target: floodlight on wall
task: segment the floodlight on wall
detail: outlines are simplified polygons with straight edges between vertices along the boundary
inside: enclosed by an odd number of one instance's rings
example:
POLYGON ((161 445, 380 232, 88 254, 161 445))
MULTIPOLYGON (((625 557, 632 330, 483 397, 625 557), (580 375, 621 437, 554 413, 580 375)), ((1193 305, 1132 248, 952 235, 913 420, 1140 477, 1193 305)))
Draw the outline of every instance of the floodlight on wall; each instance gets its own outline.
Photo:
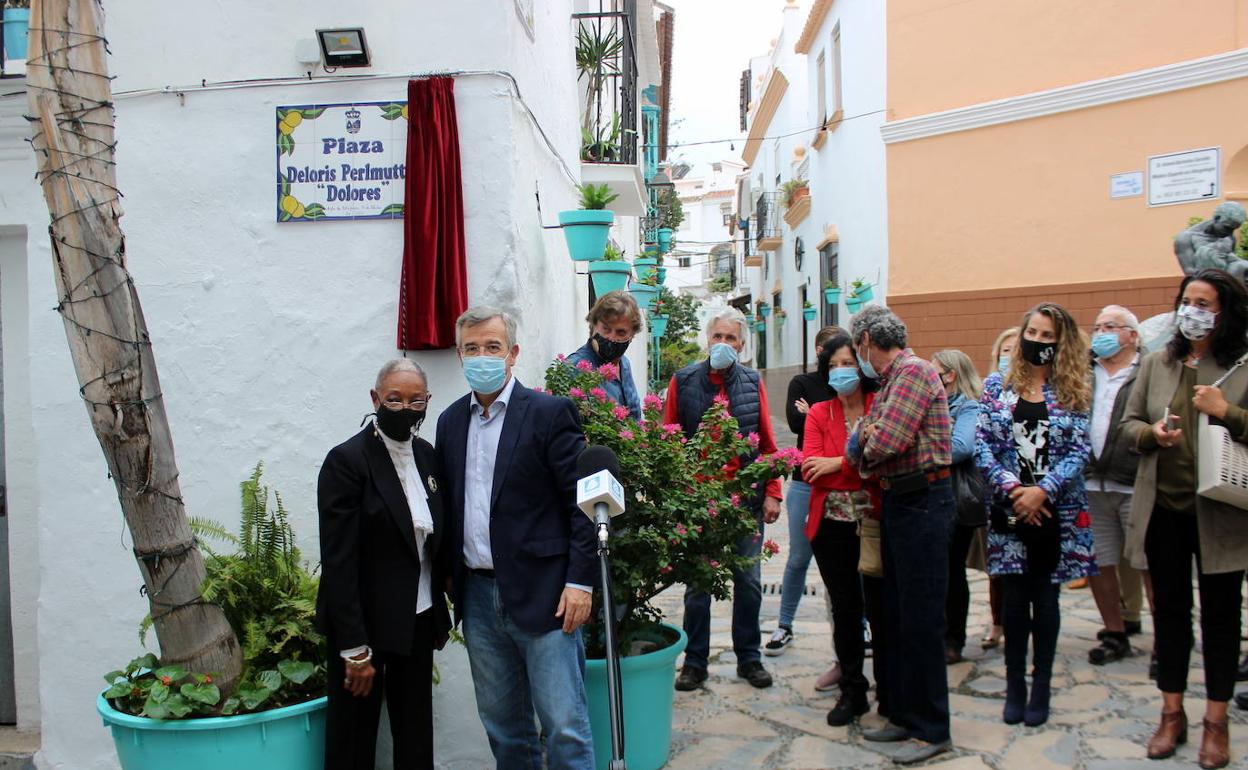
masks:
POLYGON ((370 67, 370 57, 363 28, 358 28, 320 29, 316 31, 325 67, 370 67))

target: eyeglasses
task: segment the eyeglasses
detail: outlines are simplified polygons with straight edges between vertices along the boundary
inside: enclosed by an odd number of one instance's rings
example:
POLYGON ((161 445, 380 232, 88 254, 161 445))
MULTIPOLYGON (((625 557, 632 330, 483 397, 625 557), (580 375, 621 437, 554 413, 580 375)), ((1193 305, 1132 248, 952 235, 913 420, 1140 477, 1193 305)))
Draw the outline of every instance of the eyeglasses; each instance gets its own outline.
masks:
POLYGON ((430 394, 423 397, 418 397, 409 402, 405 403, 401 401, 391 401, 389 400, 382 402, 382 406, 390 411, 397 412, 404 409, 419 410, 424 410, 430 399, 430 394))
POLYGON ((500 357, 505 353, 507 349, 503 344, 496 342, 491 342, 483 347, 475 344, 467 344, 459 348, 461 355, 468 357, 473 357, 483 355, 488 355, 496 357, 500 357))
POLYGON ((1131 328, 1122 324, 1112 323, 1094 324, 1091 331, 1096 332, 1107 332, 1114 333, 1129 329, 1131 328))

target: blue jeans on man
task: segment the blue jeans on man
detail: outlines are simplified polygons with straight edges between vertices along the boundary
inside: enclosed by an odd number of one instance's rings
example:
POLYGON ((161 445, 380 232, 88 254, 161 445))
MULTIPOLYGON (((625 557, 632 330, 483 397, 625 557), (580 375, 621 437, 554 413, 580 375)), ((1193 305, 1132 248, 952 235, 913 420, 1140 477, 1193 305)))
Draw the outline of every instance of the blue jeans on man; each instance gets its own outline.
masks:
POLYGON ((883 498, 882 541, 885 620, 889 642, 887 646, 892 722, 909 730, 911 737, 934 744, 950 740, 950 719, 945 652, 945 608, 948 577, 948 553, 954 505, 951 481, 945 477, 915 491, 885 490, 883 498))
POLYGON ((508 616, 494 579, 470 573, 466 584, 463 613, 463 632, 468 650, 478 709, 499 770, 542 770, 542 747, 533 718, 535 710, 546 738, 547 766, 552 770, 593 770, 594 758, 584 681, 585 653, 580 629, 569 635, 558 629, 545 633, 530 633, 520 630, 508 616))
MULTIPOLYGON (((761 635, 759 615, 762 601, 760 561, 754 561, 746 571, 733 571, 732 641, 738 667, 744 664, 761 660, 761 635)), ((685 593, 683 627, 689 639, 685 652, 684 664, 705 670, 708 664, 710 645, 711 594, 687 589, 685 593)), ((756 513, 758 520, 757 534, 747 536, 738 542, 737 551, 739 555, 757 558, 762 552, 762 526, 761 508, 756 513)))

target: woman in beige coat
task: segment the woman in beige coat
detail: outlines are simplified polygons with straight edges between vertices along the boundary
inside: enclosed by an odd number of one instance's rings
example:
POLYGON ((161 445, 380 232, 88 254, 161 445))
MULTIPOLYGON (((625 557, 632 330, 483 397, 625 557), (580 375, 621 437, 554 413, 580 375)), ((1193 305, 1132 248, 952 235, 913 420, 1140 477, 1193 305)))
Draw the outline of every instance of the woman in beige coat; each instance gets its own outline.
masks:
POLYGON ((1220 768, 1229 762, 1227 710, 1235 682, 1240 632, 1241 585, 1248 562, 1248 511, 1197 495, 1198 421, 1202 414, 1227 426, 1236 442, 1248 443, 1248 365, 1238 369, 1218 388, 1210 386, 1248 352, 1248 294, 1243 283, 1223 271, 1210 269, 1184 278, 1176 305, 1177 330, 1165 349, 1146 356, 1123 417, 1123 429, 1134 433, 1142 456, 1137 475, 1125 550, 1133 564, 1151 570, 1155 593, 1155 648, 1163 705, 1160 725, 1148 744, 1149 758, 1170 757, 1187 736, 1187 717, 1182 707, 1193 637, 1191 615, 1193 607, 1191 567, 1194 556, 1197 562, 1207 700, 1199 758, 1201 768, 1220 768))

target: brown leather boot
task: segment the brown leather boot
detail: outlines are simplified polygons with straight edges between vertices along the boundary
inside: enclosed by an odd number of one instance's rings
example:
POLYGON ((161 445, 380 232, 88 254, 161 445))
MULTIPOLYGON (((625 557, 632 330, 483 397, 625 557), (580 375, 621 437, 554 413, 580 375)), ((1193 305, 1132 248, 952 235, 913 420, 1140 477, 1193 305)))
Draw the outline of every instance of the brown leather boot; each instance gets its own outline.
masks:
POLYGON ((1206 770, 1225 767, 1229 762, 1229 741, 1228 720, 1214 722, 1204 718, 1202 740, 1198 756, 1199 765, 1206 770))
POLYGON ((1188 724, 1185 712, 1181 709, 1173 712, 1162 711, 1159 727, 1147 743, 1147 755, 1149 759, 1163 759, 1173 756, 1177 746, 1187 743, 1187 732, 1188 724))

